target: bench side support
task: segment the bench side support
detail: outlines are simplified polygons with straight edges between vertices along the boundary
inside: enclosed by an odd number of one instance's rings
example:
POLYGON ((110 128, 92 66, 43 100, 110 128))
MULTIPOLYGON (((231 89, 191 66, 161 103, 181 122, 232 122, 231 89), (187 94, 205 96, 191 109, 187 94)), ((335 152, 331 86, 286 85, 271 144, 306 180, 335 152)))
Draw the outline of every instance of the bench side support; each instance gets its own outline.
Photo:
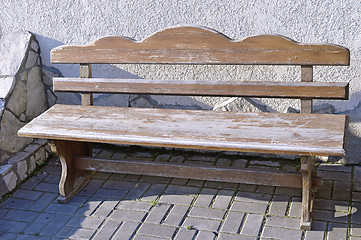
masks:
POLYGON ((76 156, 91 156, 91 153, 87 143, 81 142, 70 141, 54 140, 56 151, 59 156, 61 163, 62 169, 61 178, 59 184, 59 188, 60 196, 57 201, 60 203, 65 203, 69 201, 71 197, 75 195, 90 179, 94 172, 90 171, 80 171, 75 169, 74 165, 74 161, 76 156))
MULTIPOLYGON (((314 157, 305 156, 301 156, 302 185, 302 211, 300 227, 303 230, 311 230, 312 213, 313 197, 313 192, 317 189, 312 187, 312 171, 314 171, 314 157)), ((301 82, 313 82, 313 66, 303 65, 301 67, 301 82)), ((313 100, 307 100, 301 99, 301 113, 310 114, 313 112, 313 100)))

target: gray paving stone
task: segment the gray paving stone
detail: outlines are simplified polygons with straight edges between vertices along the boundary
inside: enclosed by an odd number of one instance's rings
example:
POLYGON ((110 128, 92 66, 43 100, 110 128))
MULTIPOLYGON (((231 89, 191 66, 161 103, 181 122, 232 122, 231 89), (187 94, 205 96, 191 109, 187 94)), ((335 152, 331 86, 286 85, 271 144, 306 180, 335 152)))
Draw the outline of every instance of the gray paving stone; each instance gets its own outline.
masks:
POLYGON ((68 239, 90 239, 93 234, 94 234, 95 230, 93 229, 74 228, 72 227, 64 227, 56 234, 56 238, 57 237, 68 239))
POLYGON ((161 155, 157 155, 154 161, 168 162, 169 161, 171 156, 168 154, 159 154, 161 155))
POLYGON ((183 186, 175 185, 170 185, 166 188, 165 193, 168 194, 185 195, 195 195, 200 192, 200 188, 198 187, 183 186))
POLYGON ((29 207, 35 202, 32 200, 21 199, 13 198, 9 198, 0 205, 3 207, 17 209, 25 210, 30 208, 29 207))
POLYGON ((327 240, 338 240, 347 239, 347 233, 348 229, 347 228, 347 224, 335 223, 329 223, 328 229, 327 240))
POLYGON ((97 191, 99 187, 103 184, 104 180, 96 179, 92 179, 79 191, 78 195, 84 195, 91 196, 97 191))
POLYGON ((348 210, 350 203, 345 201, 338 201, 322 199, 323 200, 316 199, 314 202, 314 209, 326 210, 333 211, 337 211, 348 212, 348 210))
POLYGON ((95 211, 100 205, 103 201, 104 200, 97 197, 93 197, 91 198, 90 198, 88 202, 87 202, 81 207, 79 209, 75 214, 75 215, 88 216, 92 215, 95 211))
POLYGON ((253 203, 268 204, 272 197, 272 195, 259 193, 240 192, 238 192, 235 198, 235 201, 239 201, 253 203))
POLYGON ((94 240, 100 240, 111 239, 111 237, 119 227, 122 223, 122 221, 115 221, 110 219, 106 221, 106 222, 100 229, 96 234, 93 239, 94 240))
POLYGON ((58 231, 62 229, 67 222, 71 217, 72 216, 67 215, 62 215, 58 214, 60 215, 56 215, 56 217, 44 228, 43 229, 40 233, 41 236, 55 236, 58 232, 58 231))
POLYGON ((2 218, 9 210, 9 209, 0 208, 0 218, 2 218))
POLYGON ((171 182, 169 183, 172 185, 187 185, 188 179, 180 178, 172 178, 171 182))
POLYGON ((255 203, 242 202, 238 202, 234 201, 230 209, 233 211, 239 211, 253 213, 258 213, 263 214, 266 212, 267 206, 268 205, 255 203))
POLYGON ((323 171, 319 171, 318 170, 317 175, 325 179, 340 181, 351 181, 351 174, 345 172, 341 172, 323 171))
POLYGON ((178 229, 176 227, 160 225, 150 224, 144 223, 144 225, 143 223, 138 231, 138 234, 153 236, 158 237, 166 237, 171 238, 176 233, 174 232, 178 229))
POLYGON ((298 230, 287 229, 283 228, 279 228, 269 227, 267 226, 263 229, 261 237, 267 238, 271 238, 283 240, 300 240, 302 236, 302 231, 298 230))
POLYGON ((351 224, 350 233, 352 236, 361 236, 361 225, 357 224, 351 224))
POLYGON ((259 234, 264 217, 263 215, 253 214, 247 214, 246 218, 240 233, 244 235, 256 236, 259 234))
POLYGON ((114 201, 110 200, 106 200, 100 205, 92 215, 92 216, 97 217, 104 218, 108 216, 115 208, 119 201, 115 200, 114 201))
POLYGON ((214 198, 218 191, 218 190, 215 189, 203 188, 197 198, 194 203, 194 206, 207 207, 209 207, 211 204, 214 198))
POLYGON ((285 216, 288 206, 290 198, 289 196, 285 196, 275 195, 272 200, 271 204, 270 205, 269 214, 272 215, 285 216))
POLYGON ((117 207, 117 209, 133 210, 138 211, 149 211, 152 206, 152 204, 148 202, 139 201, 135 201, 126 200, 122 201, 121 201, 117 207))
POLYGON ((29 210, 38 211, 42 211, 46 209, 58 196, 58 194, 52 193, 48 193, 46 192, 29 208, 29 210))
POLYGON ((141 197, 149 187, 150 185, 150 183, 138 183, 126 194, 125 199, 134 199, 132 200, 140 199, 141 197))
POLYGON ((22 189, 31 190, 35 188, 47 175, 45 174, 39 174, 39 175, 32 177, 26 182, 19 187, 22 189))
POLYGON ((132 222, 123 222, 119 229, 113 238, 113 239, 122 240, 127 240, 131 239, 131 238, 140 225, 140 223, 132 222))
POLYGON ((59 175, 47 175, 47 177, 43 179, 43 182, 57 184, 59 183, 61 176, 59 175))
POLYGON ((102 188, 118 189, 129 190, 137 183, 133 182, 119 181, 114 180, 107 180, 102 186, 102 188))
POLYGON ((57 216, 55 214, 43 213, 41 213, 24 231, 25 234, 29 234, 36 235, 40 233, 47 225, 49 223, 57 216))
POLYGON ((349 240, 361 240, 361 237, 351 236, 350 236, 349 240))
POLYGON ((182 156, 172 156, 169 161, 171 162, 182 163, 183 162, 185 158, 182 156))
POLYGON ((50 213, 67 214, 73 214, 78 211, 80 207, 76 205, 64 204, 52 203, 43 211, 50 213))
POLYGON ((292 198, 289 211, 289 216, 292 217, 296 218, 300 218, 302 213, 301 214, 302 208, 301 198, 295 197, 297 198, 293 197, 295 198, 292 198))
POLYGON ((94 217, 76 216, 73 216, 66 224, 66 226, 74 227, 77 228, 81 228, 96 229, 101 225, 104 219, 102 219, 94 217))
POLYGON ((171 209, 172 205, 166 204, 159 204, 161 205, 156 205, 151 211, 145 220, 146 223, 151 223, 158 224, 162 223, 163 220, 165 220, 165 218, 169 210, 171 209))
POLYGON ((273 194, 275 190, 275 187, 273 186, 266 186, 260 185, 258 186, 257 187, 256 192, 259 193, 273 194))
POLYGON ((221 221, 217 220, 207 219, 197 218, 187 217, 183 223, 182 225, 185 227, 190 226, 198 230, 213 231, 217 231, 220 225, 221 221))
POLYGON ((154 183, 161 183, 166 184, 170 182, 172 178, 166 177, 150 176, 142 176, 139 181, 141 182, 154 183))
MULTIPOLYGON (((317 171, 331 171, 340 172, 351 173, 353 167, 347 166, 336 164, 321 163, 317 168, 317 171)), ((356 170, 356 167, 355 168, 356 170)))
POLYGON ((101 172, 96 172, 93 176, 92 178, 94 179, 98 179, 107 180, 111 175, 111 173, 101 172))
POLYGON ((238 188, 240 191, 245 192, 255 192, 257 187, 257 185, 251 184, 240 184, 238 188))
POLYGON ((219 240, 257 240, 258 238, 256 237, 240 235, 237 235, 225 233, 220 233, 218 239, 219 240))
POLYGON ((125 196, 127 192, 126 190, 112 189, 103 189, 101 188, 97 190, 95 194, 94 192, 94 196, 96 196, 108 198, 112 198, 121 199, 125 196))
POLYGON ((192 217, 204 218, 209 219, 222 220, 225 214, 226 210, 216 209, 208 208, 192 207, 188 215, 192 217))
POLYGON ((90 198, 90 196, 82 195, 76 195, 72 197, 67 203, 67 204, 78 205, 84 205, 90 198))
POLYGON ((124 181, 139 181, 142 176, 140 175, 132 174, 128 174, 124 177, 124 181))
POLYGON ((7 212, 7 214, 2 218, 4 219, 16 221, 31 222, 40 215, 38 214, 40 213, 30 211, 18 210, 11 210, 7 212))
POLYGON ((19 236, 15 239, 18 240, 50 240, 53 238, 42 236, 27 235, 21 234, 22 235, 17 235, 19 236))
POLYGON ((229 211, 222 226, 220 232, 234 233, 236 234, 240 232, 240 228, 244 219, 245 213, 241 212, 235 212, 229 211))
POLYGON ((295 188, 281 187, 276 187, 275 194, 278 195, 296 196, 300 197, 301 195, 302 197, 302 189, 295 188))
POLYGON ((308 231, 306 231, 304 240, 309 240, 324 239, 325 231, 326 233, 326 222, 318 221, 313 220, 312 223, 312 230, 308 231))
POLYGON ((212 240, 216 238, 216 234, 214 232, 204 231, 199 231, 196 237, 196 240, 212 240))
POLYGON ((174 226, 178 226, 182 223, 187 212, 188 212, 189 206, 185 206, 175 205, 173 207, 164 221, 164 224, 174 226))
POLYGON ((19 233, 23 231, 28 225, 28 223, 16 221, 6 220, 0 220, 0 232, 19 233))
POLYGON ((335 200, 341 200, 346 201, 350 200, 351 194, 351 182, 345 182, 335 181, 334 184, 334 188, 332 194, 332 199, 335 200))
POLYGON ((208 188, 212 188, 227 189, 233 190, 238 188, 239 184, 237 183, 221 182, 210 181, 206 181, 205 185, 204 186, 208 188))
POLYGON ((212 205, 212 208, 225 209, 227 209, 233 198, 234 192, 235 191, 223 190, 219 190, 219 191, 212 205))
POLYGON ((323 182, 323 186, 321 188, 317 189, 316 196, 316 198, 321 199, 329 199, 331 198, 333 182, 332 180, 325 180, 324 178, 323 182))
POLYGON ((193 186, 202 187, 205 183, 205 181, 203 180, 189 179, 187 183, 188 186, 193 186))
POLYGON ((139 211, 123 210, 117 209, 111 214, 110 218, 113 219, 125 221, 132 221, 139 222, 143 221, 147 213, 148 212, 139 211))
POLYGON ((154 237, 150 236, 138 235, 134 235, 136 236, 132 239, 135 240, 168 240, 172 238, 164 237, 154 237))
POLYGON ((174 239, 177 240, 193 239, 195 236, 197 232, 195 229, 191 229, 181 228, 177 233, 174 239))
POLYGON ((232 160, 231 160, 227 158, 219 158, 216 163, 215 165, 218 166, 230 166, 232 164, 232 160))
POLYGON ((59 191, 59 186, 58 184, 50 183, 46 183, 42 182, 37 186, 36 185, 35 190, 39 191, 46 192, 58 193, 59 191))
POLYGON ((13 197, 18 198, 20 198, 30 200, 36 200, 40 198, 40 196, 44 193, 40 192, 29 190, 18 189, 13 195, 13 197))
POLYGON ((156 201, 156 200, 165 189, 166 188, 166 184, 155 184, 153 183, 147 190, 143 195, 141 199, 145 201, 156 201))
MULTIPOLYGON (((330 221, 335 221, 339 222, 341 220, 335 218, 335 213, 334 211, 318 210, 314 210, 312 215, 313 219, 317 220, 330 221)), ((347 218, 345 220, 347 223, 347 218)))
POLYGON ((268 216, 266 220, 266 226, 276 227, 280 227, 281 226, 287 228, 293 229, 297 229, 298 231, 300 224, 300 219, 286 217, 272 216, 268 216))
POLYGON ((159 201, 162 202, 174 204, 185 205, 190 205, 192 202, 194 198, 194 197, 183 195, 162 195, 159 201))
POLYGON ((18 236, 18 234, 12 233, 0 233, 0 240, 16 240, 17 236, 18 236))
POLYGON ((352 203, 351 216, 351 223, 353 223, 360 224, 361 222, 361 203, 354 203, 356 202, 352 203))

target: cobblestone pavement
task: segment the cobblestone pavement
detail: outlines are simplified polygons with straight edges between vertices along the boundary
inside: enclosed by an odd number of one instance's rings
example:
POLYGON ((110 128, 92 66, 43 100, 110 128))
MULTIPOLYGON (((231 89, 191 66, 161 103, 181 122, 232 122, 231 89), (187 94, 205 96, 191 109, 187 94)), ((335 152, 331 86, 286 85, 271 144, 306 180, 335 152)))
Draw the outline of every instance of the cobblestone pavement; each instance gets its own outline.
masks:
MULTIPOLYGON (((151 240, 168 239, 196 239, 205 240, 210 239, 229 240, 278 239, 290 240, 295 239, 361 240, 361 166, 343 166, 332 164, 322 164, 318 166, 318 174, 324 178, 324 186, 318 191, 314 205, 312 231, 299 231, 301 207, 301 189, 204 181, 183 179, 117 174, 97 173, 85 187, 67 204, 59 204, 55 201, 58 196, 58 184, 60 176, 60 165, 54 161, 50 161, 41 170, 0 203, 0 239, 41 239, 132 239, 136 240, 147 239, 151 240)), ((94 150, 99 157, 132 158, 160 161, 189 162, 200 162, 211 165, 229 165, 243 167, 295 171, 299 168, 295 161, 284 160, 266 161, 261 158, 239 156, 233 153, 181 151, 163 149, 127 148, 101 146, 94 150)))

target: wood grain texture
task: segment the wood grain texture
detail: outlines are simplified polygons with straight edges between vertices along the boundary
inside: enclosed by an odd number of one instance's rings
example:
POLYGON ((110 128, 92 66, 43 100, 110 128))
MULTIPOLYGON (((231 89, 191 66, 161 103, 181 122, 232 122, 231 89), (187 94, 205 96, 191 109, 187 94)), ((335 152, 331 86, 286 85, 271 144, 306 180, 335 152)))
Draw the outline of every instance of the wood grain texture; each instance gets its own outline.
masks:
POLYGON ((342 115, 308 114, 242 113, 186 110, 130 108, 83 106, 56 105, 19 130, 18 135, 24 137, 31 137, 107 143, 128 144, 171 147, 249 152, 256 152, 307 155, 344 155, 343 142, 345 121, 346 117, 342 115))
POLYGON ((282 36, 264 35, 249 37, 241 41, 233 40, 214 30, 200 27, 194 27, 186 26, 165 29, 155 33, 142 41, 138 41, 125 37, 112 36, 99 39, 85 46, 59 46, 51 51, 51 63, 146 63, 165 64, 169 63, 178 64, 261 64, 284 65, 349 65, 349 50, 340 46, 330 45, 317 45, 301 44, 282 36))
POLYGON ((141 79, 120 79, 98 78, 53 78, 54 87, 54 91, 79 92, 86 93, 90 92, 95 93, 114 93, 137 94, 179 95, 190 96, 217 96, 240 97, 264 97, 287 98, 322 99, 348 99, 348 83, 336 83, 314 82, 310 83, 294 82, 236 82, 214 81, 197 81, 163 80, 141 79))
MULTIPOLYGON (((219 181, 251 184, 281 186, 288 187, 302 188, 302 182, 301 175, 297 173, 288 173, 276 171, 275 172, 249 169, 243 169, 221 166, 223 167, 211 166, 200 166, 192 164, 178 163, 169 163, 138 160, 123 160, 105 159, 85 157, 77 157, 74 163, 74 167, 79 170, 87 170, 105 172, 146 175, 166 177, 187 178, 202 180, 219 181)), ((322 186, 322 179, 316 176, 314 176, 312 180, 312 186, 322 186)))

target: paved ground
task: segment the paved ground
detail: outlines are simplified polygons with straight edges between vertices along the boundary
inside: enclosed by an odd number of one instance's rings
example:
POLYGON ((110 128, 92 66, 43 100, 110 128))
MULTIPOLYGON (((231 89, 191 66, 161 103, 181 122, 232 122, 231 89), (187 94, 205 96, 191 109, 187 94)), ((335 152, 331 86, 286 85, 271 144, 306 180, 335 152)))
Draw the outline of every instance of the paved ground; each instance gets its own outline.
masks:
MULTIPOLYGON (((213 239, 223 240, 284 239, 290 240, 297 239, 361 240, 361 167, 353 166, 319 165, 318 174, 324 177, 324 187, 318 191, 314 209, 313 231, 299 231, 301 191, 297 189, 181 179, 130 175, 98 173, 67 205, 56 203, 60 170, 59 164, 51 160, 36 175, 32 177, 0 204, 0 239, 132 239, 136 240, 145 239, 198 239, 202 240, 213 239)), ((158 161, 197 162, 201 161, 206 164, 229 165, 252 168, 268 168, 295 171, 300 167, 293 161, 263 161, 253 158, 246 159, 240 155, 211 152, 205 153, 197 152, 149 149, 109 148, 103 146, 94 152, 101 157, 152 159, 158 161)))

